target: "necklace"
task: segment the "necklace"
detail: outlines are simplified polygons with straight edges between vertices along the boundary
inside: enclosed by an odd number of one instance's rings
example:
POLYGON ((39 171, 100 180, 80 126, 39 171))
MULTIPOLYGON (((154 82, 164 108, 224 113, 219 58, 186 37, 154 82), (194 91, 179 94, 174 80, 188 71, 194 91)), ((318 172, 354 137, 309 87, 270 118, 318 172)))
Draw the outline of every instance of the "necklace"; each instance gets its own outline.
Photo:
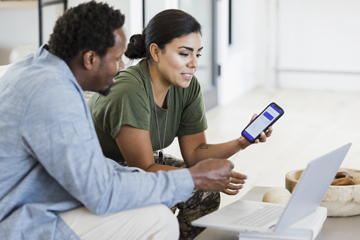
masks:
POLYGON ((153 85, 151 79, 150 80, 151 84, 153 93, 154 107, 156 122, 158 134, 160 149, 158 155, 159 153, 159 156, 160 164, 164 164, 163 159, 163 150, 165 143, 166 131, 169 108, 170 98, 170 94, 171 86, 168 91, 168 95, 167 97, 168 99, 166 115, 164 133, 163 142, 161 143, 159 126, 158 121, 155 98, 153 85))

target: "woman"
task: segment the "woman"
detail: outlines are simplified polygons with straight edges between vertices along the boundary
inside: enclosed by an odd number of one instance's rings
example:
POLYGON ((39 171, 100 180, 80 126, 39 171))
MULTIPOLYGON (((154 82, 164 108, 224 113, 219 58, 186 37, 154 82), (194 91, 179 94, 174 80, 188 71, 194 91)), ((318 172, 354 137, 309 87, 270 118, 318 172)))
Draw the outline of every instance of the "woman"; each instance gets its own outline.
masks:
MULTIPOLYGON (((210 145, 206 143, 205 132, 207 125, 202 95, 200 85, 194 74, 196 72, 203 47, 201 41, 201 26, 192 16, 180 10, 166 10, 153 17, 142 33, 132 36, 125 55, 131 59, 142 59, 137 65, 121 71, 108 97, 104 97, 97 94, 93 96, 89 103, 95 126, 103 151, 106 156, 124 164, 134 167, 138 167, 150 172, 174 170, 183 167, 190 167, 205 159, 212 158, 227 158, 251 144, 242 137, 226 143, 210 145), (183 160, 178 160, 162 153, 162 149, 170 145, 176 136, 178 138, 183 160), (159 149, 159 154, 152 154, 159 149)), ((188 201, 175 205, 179 209, 180 239, 194 238, 204 229, 190 226, 192 221, 219 208, 220 198, 220 193, 199 191, 195 190, 188 201)), ((237 194, 247 176, 233 171, 231 181, 224 193, 231 195, 237 194)), ((267 137, 271 135, 272 130, 268 129, 267 134, 262 133, 261 142, 265 142, 267 137)))

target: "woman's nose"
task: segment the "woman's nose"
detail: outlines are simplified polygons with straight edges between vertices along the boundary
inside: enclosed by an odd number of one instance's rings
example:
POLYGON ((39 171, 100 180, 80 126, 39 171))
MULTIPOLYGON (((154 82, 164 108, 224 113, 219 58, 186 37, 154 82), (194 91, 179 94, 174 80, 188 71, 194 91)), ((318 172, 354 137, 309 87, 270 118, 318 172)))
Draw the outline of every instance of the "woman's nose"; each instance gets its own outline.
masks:
POLYGON ((198 61, 197 57, 193 57, 189 63, 188 66, 190 68, 194 68, 196 70, 198 66, 198 61))

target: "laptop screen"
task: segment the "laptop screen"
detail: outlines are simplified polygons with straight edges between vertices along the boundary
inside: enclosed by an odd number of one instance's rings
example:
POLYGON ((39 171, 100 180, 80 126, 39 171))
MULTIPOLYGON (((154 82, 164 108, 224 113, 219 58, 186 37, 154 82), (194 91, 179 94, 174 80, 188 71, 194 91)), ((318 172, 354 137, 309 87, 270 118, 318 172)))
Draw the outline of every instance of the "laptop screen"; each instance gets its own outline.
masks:
POLYGON ((275 232, 280 231, 310 214, 316 211, 317 207, 319 206, 336 174, 352 143, 350 143, 342 147, 329 153, 310 162, 302 174, 282 215, 274 230, 275 232))

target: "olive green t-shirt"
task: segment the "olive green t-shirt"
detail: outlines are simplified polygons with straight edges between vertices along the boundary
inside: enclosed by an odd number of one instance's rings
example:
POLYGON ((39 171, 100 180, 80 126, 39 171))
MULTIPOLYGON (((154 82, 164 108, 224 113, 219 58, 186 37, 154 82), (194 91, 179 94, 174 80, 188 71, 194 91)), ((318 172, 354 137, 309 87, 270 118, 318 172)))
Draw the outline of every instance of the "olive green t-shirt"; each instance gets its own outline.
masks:
MULTIPOLYGON (((123 162, 124 159, 116 143, 115 139, 119 132, 122 125, 129 125, 133 127, 150 131, 150 137, 153 150, 155 151, 160 149, 158 130, 156 121, 152 87, 147 62, 147 60, 143 60, 136 65, 121 71, 110 91, 109 95, 105 97, 96 93, 89 101, 89 104, 96 132, 100 142, 104 155, 118 162, 123 162)), ((168 110, 168 115, 165 140, 165 148, 170 145, 177 136, 193 134, 202 132, 207 129, 207 123, 201 89, 199 82, 194 75, 188 88, 182 88, 171 86, 170 93, 170 102, 168 108, 164 109, 156 105, 157 116, 159 125, 160 137, 163 143, 166 118, 166 113, 168 110)))

